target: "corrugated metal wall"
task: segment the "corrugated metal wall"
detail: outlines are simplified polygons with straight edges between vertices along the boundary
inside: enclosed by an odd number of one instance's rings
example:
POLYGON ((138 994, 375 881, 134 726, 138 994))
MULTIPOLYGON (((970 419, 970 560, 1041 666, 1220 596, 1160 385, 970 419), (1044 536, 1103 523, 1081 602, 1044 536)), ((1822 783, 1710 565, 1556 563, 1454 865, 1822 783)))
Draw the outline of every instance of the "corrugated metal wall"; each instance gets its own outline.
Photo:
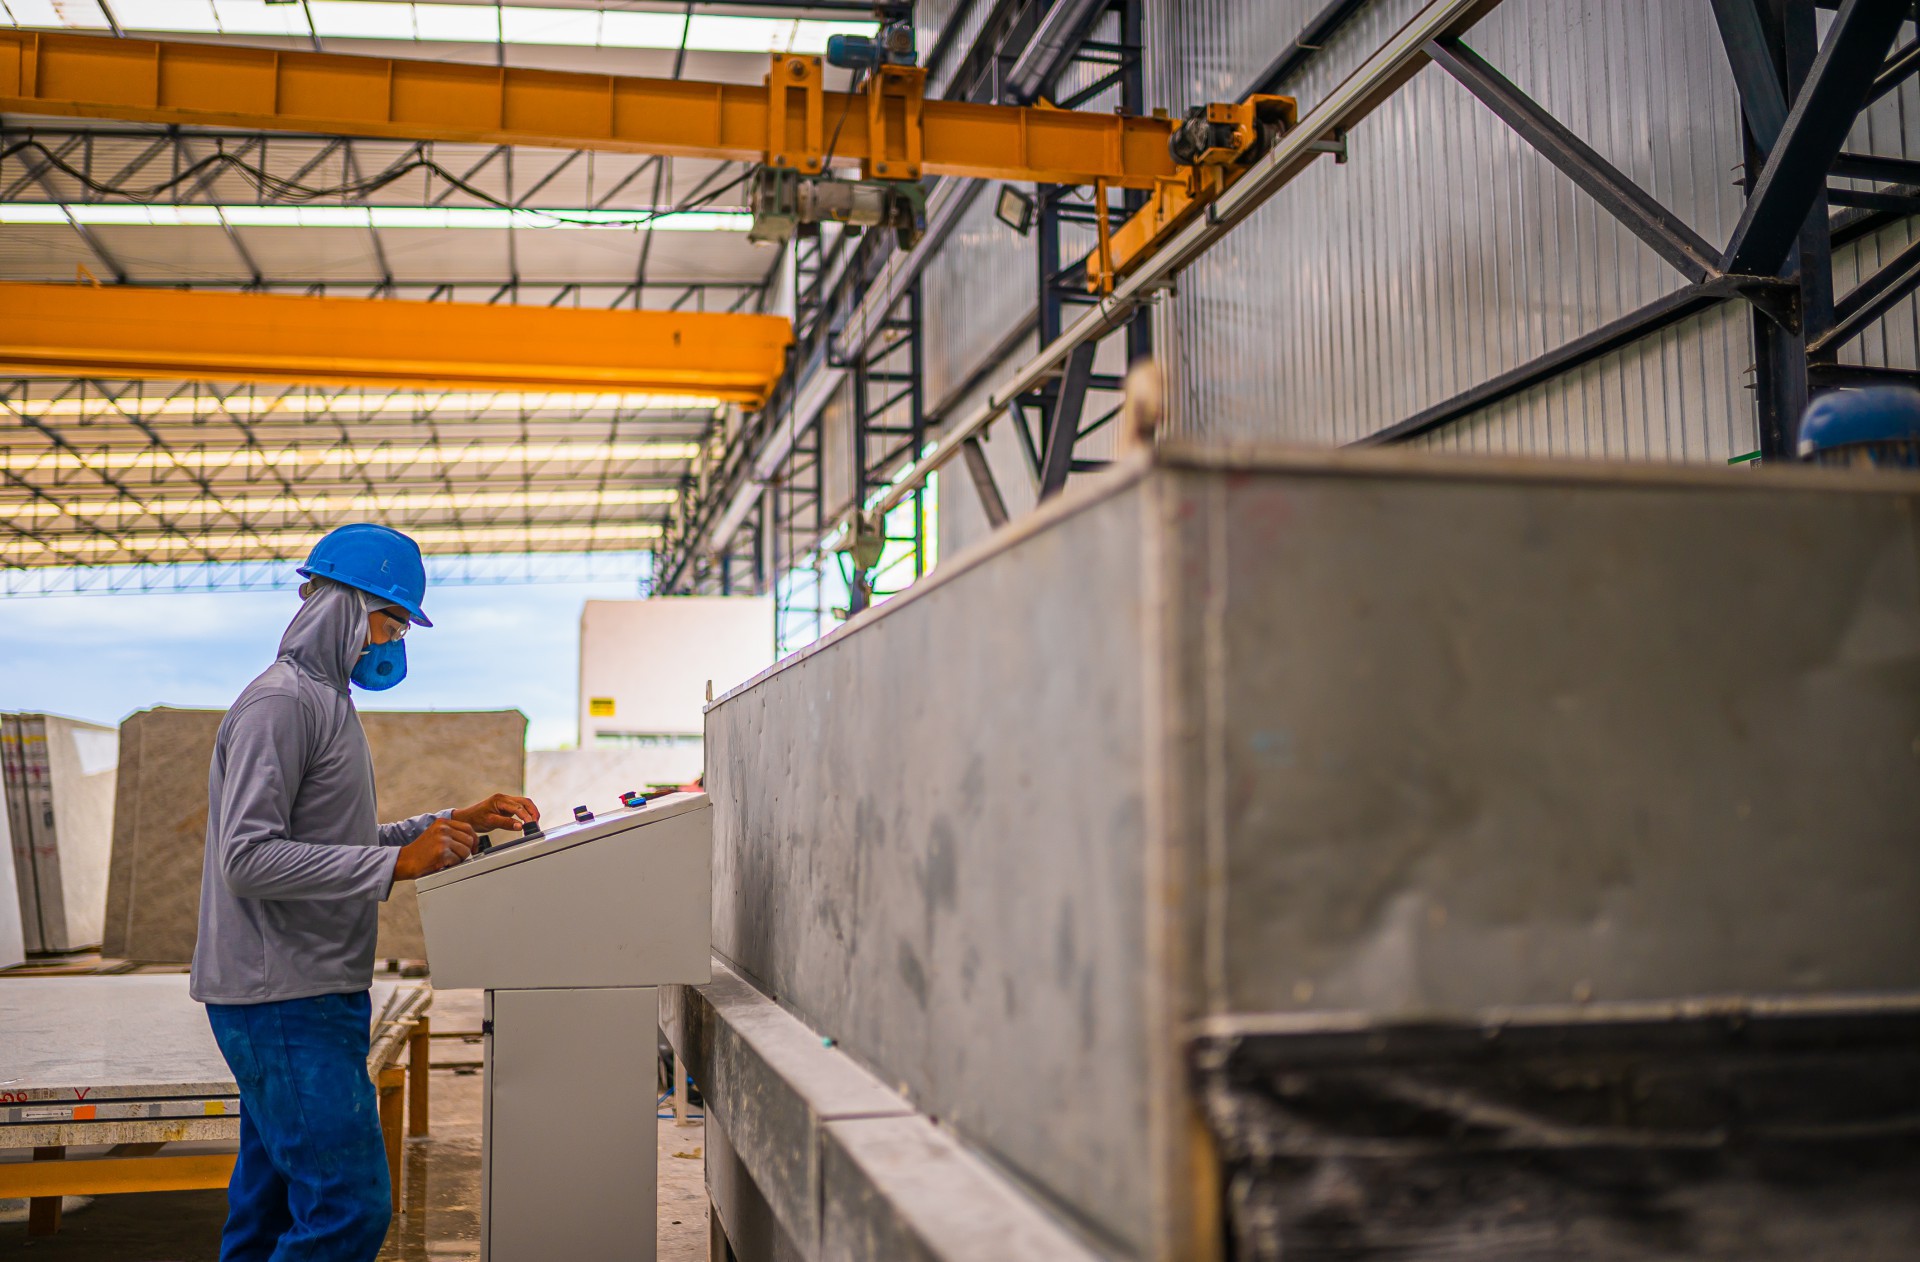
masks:
MULTIPOLYGON (((939 406, 982 367, 991 352, 1035 310, 1038 283, 1034 238, 1020 236, 994 216, 994 186, 981 194, 938 255, 931 261, 923 280, 923 317, 928 336, 925 363, 928 405, 939 406)), ((992 5, 941 0, 919 6, 921 49, 930 49, 946 14, 958 6, 963 27, 959 46, 964 49, 976 38, 992 5)), ((1061 97, 1090 86, 1102 71, 1085 64, 1072 69, 1058 87, 1061 97)), ((1063 240, 1063 257, 1093 248, 1090 233, 1063 240)), ((1080 107, 1094 111, 1112 109, 1118 94, 1107 91, 1080 107)), ((1118 25, 1110 15, 1099 35, 1112 38, 1118 25)), ((936 89, 945 89, 947 68, 956 59, 932 78, 936 89)))
MULTIPOLYGON (((1172 356, 1177 432, 1224 439, 1275 438, 1348 443, 1438 403, 1681 286, 1681 278, 1437 67, 1430 67, 1350 134, 1351 160, 1343 166, 1323 159, 1188 272, 1162 324, 1172 356)), ((1511 0, 1471 32, 1467 41, 1583 138, 1710 239, 1725 239, 1740 214, 1738 104, 1709 6, 1649 0, 1511 0)), ((1752 407, 1742 379, 1752 358, 1746 319, 1711 313, 1436 435, 1432 442, 1544 454, 1721 459, 1753 447, 1752 407)), ((1174 102, 1237 95, 1321 6, 1316 0, 1202 0, 1156 6, 1149 44, 1151 97, 1174 102)), ((1288 86, 1305 112, 1420 7, 1411 0, 1383 0, 1364 11, 1288 86)))
MULTIPOLYGON (((1430 66, 1351 134, 1348 163, 1323 159, 1180 277, 1177 294, 1156 312, 1155 344, 1171 379, 1172 431, 1188 438, 1352 443, 1463 392, 1683 286, 1684 280, 1441 70, 1430 66)), ((1467 36, 1468 43, 1600 152, 1714 243, 1729 237, 1743 206, 1739 105, 1710 5, 1662 0, 1509 0, 1467 36)), ((1709 311, 1416 440, 1424 446, 1556 456, 1719 461, 1754 451, 1752 314, 1737 301, 1709 311)), ((1008 329, 1034 309, 1034 246, 997 222, 984 196, 926 274, 927 399, 937 405, 977 371, 1008 329)), ((1239 98, 1324 6, 1324 0, 1148 0, 1148 104, 1178 112, 1191 103, 1239 98)), ((1423 0, 1378 0, 1361 11, 1285 85, 1306 112, 1418 11, 1423 0)), ((1868 112, 1847 147, 1890 156, 1920 155, 1920 82, 1911 81, 1868 112)), ((1844 362, 1906 367, 1920 363, 1920 310, 1912 299, 1839 355, 1844 362)), ((1917 238, 1902 224, 1835 252, 1836 290, 1842 294, 1917 238)), ((965 24, 960 47, 975 37, 990 5, 936 0, 920 9, 924 50, 949 18, 965 24)))
MULTIPOLYGON (((1920 81, 1911 79, 1870 108, 1851 132, 1846 148, 1849 152, 1908 157, 1920 155, 1920 81)), ((1920 306, 1909 296, 1859 338, 1840 349, 1840 362, 1883 367, 1912 368, 1920 365, 1920 306)), ((1896 224, 1834 253, 1834 279, 1837 294, 1843 294, 1862 277, 1885 265, 1917 239, 1911 222, 1896 224)), ((1873 187, 1862 181, 1841 180, 1834 183, 1856 187, 1873 187)))

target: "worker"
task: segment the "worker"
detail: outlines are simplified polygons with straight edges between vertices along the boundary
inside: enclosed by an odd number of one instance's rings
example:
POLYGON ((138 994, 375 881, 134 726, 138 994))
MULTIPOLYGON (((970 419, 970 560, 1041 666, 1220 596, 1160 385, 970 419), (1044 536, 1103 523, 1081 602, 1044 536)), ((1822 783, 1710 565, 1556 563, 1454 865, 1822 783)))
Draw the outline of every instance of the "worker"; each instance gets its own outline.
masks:
POLYGON ((1904 386, 1882 386, 1863 389, 1834 391, 1817 396, 1804 410, 1799 437, 1798 453, 1803 461, 1831 466, 1920 469, 1920 391, 1904 386))
POLYGON ((281 639, 277 659, 243 691, 218 728, 209 777, 205 858, 190 993, 205 1005, 217 1043, 239 1086, 240 1151, 231 1176, 221 1262, 372 1262, 382 1245, 391 1215, 391 1192, 375 1092, 367 1072, 378 904, 401 882, 456 864, 473 852, 478 832, 536 821, 540 812, 526 797, 500 792, 473 806, 378 825, 372 762, 349 688, 390 689, 406 676, 405 636, 412 626, 432 626, 421 607, 427 581, 418 545, 400 532, 369 523, 342 526, 319 541, 300 573, 302 604, 281 639))

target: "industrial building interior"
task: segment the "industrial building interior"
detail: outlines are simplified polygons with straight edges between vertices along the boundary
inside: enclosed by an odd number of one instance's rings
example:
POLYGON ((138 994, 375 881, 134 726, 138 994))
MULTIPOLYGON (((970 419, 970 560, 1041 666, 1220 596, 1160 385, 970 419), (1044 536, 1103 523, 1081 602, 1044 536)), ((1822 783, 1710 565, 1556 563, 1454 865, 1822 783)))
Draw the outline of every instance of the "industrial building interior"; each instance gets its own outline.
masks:
POLYGON ((1907 0, 0 0, 0 851, 0 1256, 157 1262, 240 1257, 709 1262, 1920 1259, 1920 9, 1907 0), (352 1014, 346 1095, 242 1065, 229 1022, 367 991, 365 1078, 352 1014), (358 927, 305 942, 294 972, 345 951, 351 982, 209 993, 229 902, 268 940, 304 914, 358 927), (263 667, 352 698, 300 766, 235 762, 263 667), (244 883, 231 847, 395 847, 371 893, 244 883), (303 1184, 342 1116, 373 1164, 326 1195, 303 1184), (333 774, 379 803, 380 831, 300 813, 333 774), (337 678, 314 674, 296 635, 339 607, 353 636, 337 678), (232 793, 281 794, 284 828, 246 835, 232 793), (356 1245, 295 1240, 338 1211, 373 1223, 356 1245), (244 1245, 269 1167, 284 1236, 244 1245))

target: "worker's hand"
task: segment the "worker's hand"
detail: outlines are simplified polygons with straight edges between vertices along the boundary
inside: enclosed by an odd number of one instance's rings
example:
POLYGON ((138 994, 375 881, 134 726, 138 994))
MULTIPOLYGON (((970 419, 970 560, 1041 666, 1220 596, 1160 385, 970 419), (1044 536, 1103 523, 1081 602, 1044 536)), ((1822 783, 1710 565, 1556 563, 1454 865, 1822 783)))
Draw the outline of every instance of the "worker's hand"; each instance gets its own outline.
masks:
POLYGON ((452 818, 468 825, 475 830, 484 832, 499 829, 519 829, 526 823, 539 821, 540 813, 534 803, 526 797, 498 792, 476 805, 452 811, 452 818))
POLYGON ((437 820, 414 840, 400 850, 395 870, 395 880, 411 880, 454 865, 464 860, 472 853, 477 841, 476 831, 471 825, 457 818, 437 820))

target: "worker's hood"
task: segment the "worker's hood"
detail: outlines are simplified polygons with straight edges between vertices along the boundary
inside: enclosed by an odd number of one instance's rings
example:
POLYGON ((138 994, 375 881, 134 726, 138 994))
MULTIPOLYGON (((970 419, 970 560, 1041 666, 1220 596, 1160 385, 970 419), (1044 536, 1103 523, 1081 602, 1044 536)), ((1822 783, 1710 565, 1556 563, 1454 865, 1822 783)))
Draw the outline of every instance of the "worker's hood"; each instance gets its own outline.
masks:
POLYGON ((301 670, 342 693, 347 693, 350 675, 369 639, 367 613, 382 602, 377 597, 326 579, 315 579, 312 594, 306 598, 282 637, 279 648, 279 659, 290 661, 301 670))

